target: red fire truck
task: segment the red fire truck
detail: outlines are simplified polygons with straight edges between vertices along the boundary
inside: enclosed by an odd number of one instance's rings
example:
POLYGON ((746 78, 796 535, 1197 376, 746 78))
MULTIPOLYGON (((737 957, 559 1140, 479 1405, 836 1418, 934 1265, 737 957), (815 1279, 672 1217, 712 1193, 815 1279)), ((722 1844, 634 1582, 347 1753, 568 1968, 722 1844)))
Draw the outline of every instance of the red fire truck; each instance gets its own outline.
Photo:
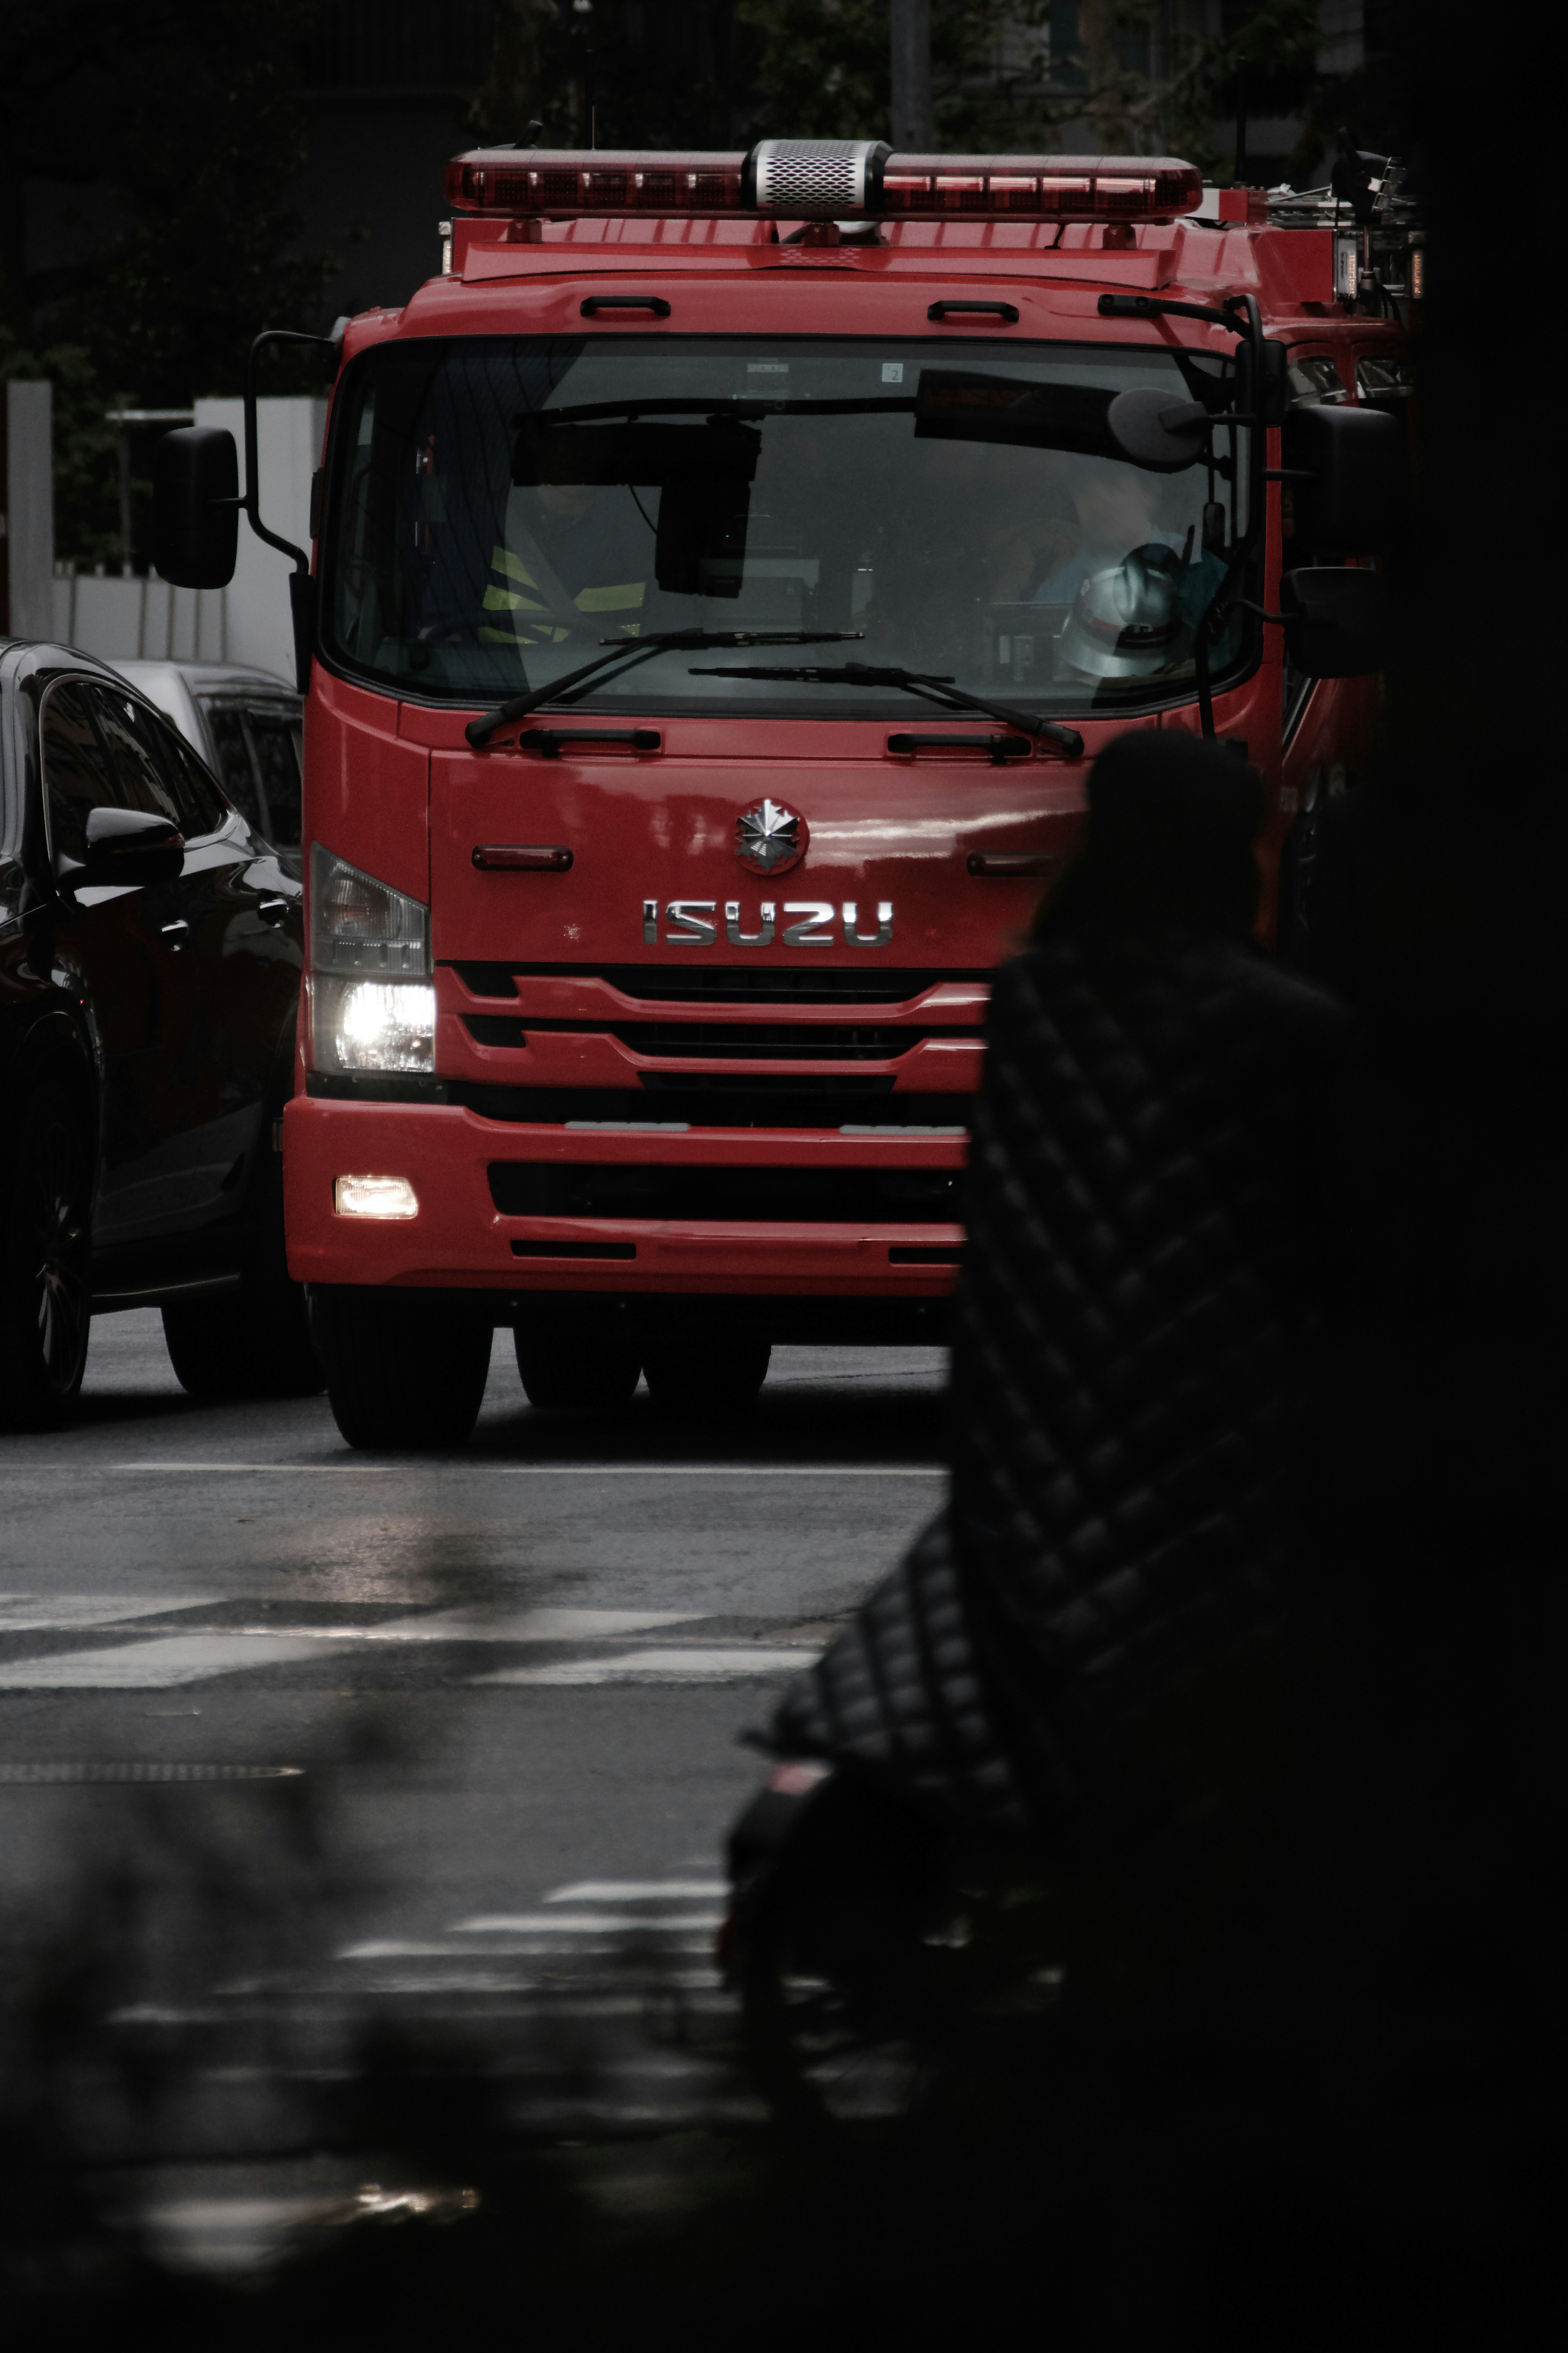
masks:
MULTIPOLYGON (((1127 727, 1202 729, 1254 762, 1268 784, 1267 935, 1301 931, 1313 810, 1363 755, 1374 708, 1384 544, 1405 470, 1402 237, 1319 200, 1212 191, 1172 159, 896 156, 880 144, 764 142, 749 155, 477 151, 450 165, 442 269, 405 305, 345 322, 308 554, 295 554, 311 964, 283 1144, 291 1271, 310 1285, 337 1420, 351 1442, 387 1446, 462 1439, 476 1418, 496 1325, 512 1328, 524 1387, 536 1406, 616 1406, 645 1378, 667 1407, 731 1409, 756 1395, 773 1343, 937 1339, 961 1251, 966 1110, 980 1076, 987 981, 1073 844, 1096 752, 1127 727)), ((162 571, 195 586, 228 576, 239 509, 262 535, 252 429, 244 493, 229 437, 193 428, 163 443, 156 497, 162 571)))

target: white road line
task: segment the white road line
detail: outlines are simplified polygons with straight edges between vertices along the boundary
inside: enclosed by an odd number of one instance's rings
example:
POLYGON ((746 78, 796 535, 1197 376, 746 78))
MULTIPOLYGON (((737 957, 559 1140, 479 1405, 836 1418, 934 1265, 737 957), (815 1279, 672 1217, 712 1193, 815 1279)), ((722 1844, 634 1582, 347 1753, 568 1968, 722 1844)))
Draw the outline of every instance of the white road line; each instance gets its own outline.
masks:
POLYGON ((616 1638, 679 1624, 699 1624, 713 1613, 694 1611, 598 1609, 542 1606, 507 1613, 479 1605, 379 1623, 365 1631, 379 1640, 437 1640, 514 1642, 545 1642, 616 1638))
POLYGON ((495 1616, 479 1608, 431 1614, 427 1617, 356 1625, 296 1626, 282 1624, 225 1627, 219 1630, 233 1638, 368 1642, 387 1641, 543 1643, 620 1638, 671 1625, 699 1625, 710 1614, 692 1611, 625 1611, 582 1609, 543 1609, 495 1616))
POLYGON ((266 1638, 238 1637, 226 1631, 177 1636, 107 1649, 37 1658, 0 1667, 0 1689, 158 1689, 188 1683, 238 1671, 317 1659, 351 1645, 282 1636, 266 1638))
MULTIPOLYGON (((405 1475, 427 1480, 434 1475, 459 1476, 466 1482, 484 1472, 499 1476, 651 1477, 681 1476, 796 1478, 945 1478, 946 1465, 750 1465, 699 1463, 666 1464, 527 1464, 409 1462, 394 1464, 258 1462, 224 1462, 133 1461, 112 1462, 99 1467, 116 1472, 165 1474, 316 1473, 349 1476, 405 1475)), ((51 1466, 11 1465, 12 1470, 55 1468, 51 1466)))
POLYGON ((610 1659, 563 1662, 536 1668, 520 1667, 496 1671, 468 1679, 471 1683, 567 1686, 642 1683, 665 1685, 743 1680, 796 1671, 813 1664, 821 1654, 818 1649, 773 1647, 758 1644, 743 1649, 651 1649, 610 1659))
MULTIPOLYGON (((727 1883, 710 1880, 627 1881, 594 1881, 574 1883, 549 1892, 542 1899, 546 1905, 577 1902, 584 1903, 674 1900, 719 1900, 729 1894, 727 1883)), ((458 1924, 464 1927, 477 1926, 476 1922, 458 1924)))
MULTIPOLYGON (((599 1956, 627 1957, 625 1936, 602 1936, 599 1941, 565 1943, 555 1938, 520 1937, 510 1943, 478 1948, 464 1948, 432 1940, 372 1939, 340 1949, 333 1957, 340 1960, 365 1961, 390 1958, 440 1958, 460 1963, 470 1960, 479 1964, 516 1957, 548 1957, 559 1962, 599 1956)), ((661 1941, 663 1951, 709 1954, 713 1947, 711 1936, 683 1938, 669 1936, 661 1941)), ((470 1981, 466 1978, 441 1981, 444 1989, 470 1981)), ((483 1986, 482 1976, 471 1981, 483 1986)))
POLYGON ((0 1594, 0 1634, 30 1630, 51 1630, 107 1625, 147 1616, 213 1606, 223 1598, 216 1595, 114 1598, 106 1596, 0 1594))
POLYGON ((478 1916, 452 1924, 448 1935, 502 1934, 592 1934, 611 1931, 685 1930, 719 1926, 724 1915, 717 1911, 690 1911, 661 1916, 603 1912, 575 1914, 531 1913, 478 1916))
MULTIPOLYGON (((516 1994, 554 2000, 554 1989, 542 1971, 528 1975, 481 1970, 471 1964, 458 1971, 386 1978, 375 1980, 372 1989, 378 1999, 393 1997, 460 1996, 470 2000, 475 1995, 516 1994)), ((712 1994, 721 1991, 721 1981, 711 1965, 702 1968, 660 1969, 651 1989, 658 1992, 677 1989, 698 1990, 712 1994)), ((539 1955, 559 1962, 566 1957, 562 1947, 539 1946, 539 1955)), ((624 1947, 608 1945, 586 1950, 626 1958, 624 1947)), ((496 1957, 486 1953, 472 1956, 472 1964, 496 1957)), ((576 1948, 570 1957, 575 1960, 584 1948, 576 1948)))

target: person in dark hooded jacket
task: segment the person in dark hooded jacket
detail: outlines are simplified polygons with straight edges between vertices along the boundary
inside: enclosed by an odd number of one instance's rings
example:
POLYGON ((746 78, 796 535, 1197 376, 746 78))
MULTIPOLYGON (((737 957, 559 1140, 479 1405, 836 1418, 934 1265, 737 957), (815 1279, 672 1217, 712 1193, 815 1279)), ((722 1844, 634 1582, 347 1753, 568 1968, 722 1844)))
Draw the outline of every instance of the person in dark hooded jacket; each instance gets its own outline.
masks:
POLYGON ((997 974, 966 1185, 967 1248, 954 1310, 950 1505, 781 1705, 773 1734, 780 1750, 834 1757, 960 1839, 1024 1839, 1067 1862, 1176 1851, 1249 1762, 1265 1684, 1254 1666, 1269 1644, 1296 1518, 1293 1469, 1321 1281, 1319 1163, 1349 1021, 1335 997, 1277 965, 1255 943, 1263 790, 1254 772, 1218 746, 1184 733, 1142 731, 1118 737, 1091 770, 1083 843, 1040 913, 1029 947, 997 974))

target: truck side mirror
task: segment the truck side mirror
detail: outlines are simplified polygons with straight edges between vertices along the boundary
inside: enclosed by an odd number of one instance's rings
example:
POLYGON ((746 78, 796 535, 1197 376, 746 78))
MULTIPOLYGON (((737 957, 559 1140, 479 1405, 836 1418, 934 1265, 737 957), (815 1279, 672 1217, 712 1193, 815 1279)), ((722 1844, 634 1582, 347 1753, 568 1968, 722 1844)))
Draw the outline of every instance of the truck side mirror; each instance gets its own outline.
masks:
POLYGON ((1384 551, 1392 538, 1406 487, 1407 461, 1404 437, 1394 417, 1372 408, 1311 405, 1291 411, 1282 434, 1284 463, 1292 496, 1296 543, 1318 555, 1374 554, 1384 551))
POLYGON ((153 457, 153 564, 161 576, 177 586, 197 589, 225 587, 233 578, 237 557, 239 505, 237 457, 233 434, 210 427, 190 427, 169 432, 158 444, 153 457))
POLYGON ((1389 649, 1390 612, 1386 576, 1370 570, 1315 566, 1286 575, 1281 585, 1281 603, 1286 617, 1285 645, 1288 659, 1299 672, 1311 678, 1351 678, 1374 673, 1384 667, 1389 649))

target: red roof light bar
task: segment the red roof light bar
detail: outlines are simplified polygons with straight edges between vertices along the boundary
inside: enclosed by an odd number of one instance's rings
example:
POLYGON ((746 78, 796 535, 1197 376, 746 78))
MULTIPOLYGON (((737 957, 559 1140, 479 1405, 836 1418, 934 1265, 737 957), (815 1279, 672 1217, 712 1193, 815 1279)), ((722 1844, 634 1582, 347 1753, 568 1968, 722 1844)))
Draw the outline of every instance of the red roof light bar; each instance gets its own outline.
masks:
POLYGON ((1158 157, 894 156, 883 169, 881 213, 886 217, 938 217, 955 215, 1087 221, 1165 218, 1196 209, 1203 199, 1200 171, 1179 159, 1158 157))
MULTIPOLYGON (((866 200, 858 205, 837 194, 811 205, 783 196, 776 202, 759 201, 755 154, 525 150, 475 150, 450 162, 446 177, 447 201, 456 213, 528 217, 659 216, 664 217, 805 216, 930 218, 958 216, 1089 221, 1167 219, 1196 209, 1202 199, 1201 174, 1178 158, 872 155, 861 176, 866 200)), ((834 142, 837 164, 850 142, 834 142)), ((810 142, 799 142, 794 153, 805 155, 810 142)))

